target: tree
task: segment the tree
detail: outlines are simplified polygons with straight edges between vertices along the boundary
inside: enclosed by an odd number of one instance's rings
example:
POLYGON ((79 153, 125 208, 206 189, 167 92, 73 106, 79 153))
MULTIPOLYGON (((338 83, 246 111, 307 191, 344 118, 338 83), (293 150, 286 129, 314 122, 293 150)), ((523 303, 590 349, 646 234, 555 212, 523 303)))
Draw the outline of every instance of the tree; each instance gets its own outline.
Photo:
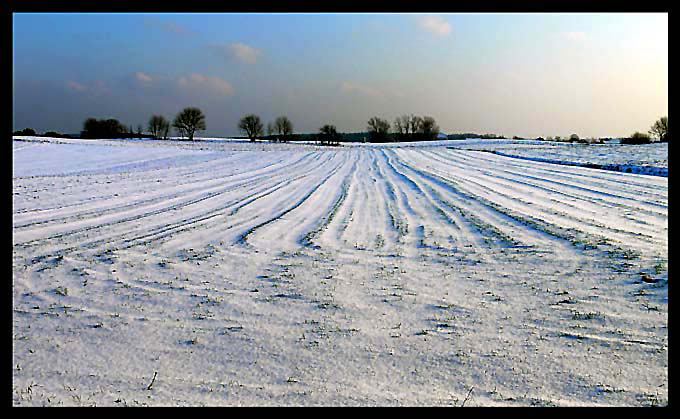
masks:
POLYGON ((407 115, 403 115, 396 118, 394 124, 394 130, 399 140, 405 140, 408 136, 411 128, 410 117, 407 115))
POLYGON ((164 119, 160 127, 160 131, 159 133, 164 140, 167 140, 170 127, 170 122, 164 119))
POLYGON ((13 134, 13 135, 18 136, 36 136, 36 132, 31 128, 26 128, 20 131, 15 131, 13 134))
POLYGON ((45 137, 58 138, 72 138, 71 136, 67 134, 63 134, 53 131, 49 131, 39 136, 45 137))
POLYGON ((175 126, 173 125, 178 136, 182 139, 188 137, 186 130, 184 128, 175 126))
POLYGON ((285 116, 281 116, 275 119, 274 128, 277 134, 281 136, 280 140, 285 142, 289 137, 289 136, 293 134, 293 125, 291 121, 285 116))
POLYGON ((652 126, 649 132, 652 135, 658 137, 660 142, 668 142, 668 117, 664 116, 655 122, 652 126))
POLYGON ((401 139, 405 136, 408 129, 408 123, 404 124, 401 117, 397 117, 394 122, 394 130, 396 134, 397 134, 399 139, 401 139))
POLYGON ((418 132, 422 134, 425 140, 434 140, 437 136, 440 130, 433 117, 426 116, 421 118, 420 127, 418 132))
POLYGON ((321 145, 337 145, 339 142, 339 136, 336 129, 335 125, 326 124, 320 128, 320 133, 319 137, 321 145))
POLYGON ((165 125, 169 126, 169 122, 161 115, 153 115, 150 119, 148 123, 148 130, 155 139, 157 139, 162 136, 165 125))
POLYGON ((126 131, 126 129, 119 121, 115 119, 99 120, 95 118, 87 118, 83 125, 83 129, 81 132, 81 138, 87 138, 91 139, 98 138, 123 138, 126 131))
POLYGON ((383 120, 377 117, 373 117, 367 121, 368 126, 367 129, 368 129, 369 135, 370 140, 374 142, 383 142, 387 140, 387 136, 389 132, 390 126, 389 122, 387 120, 383 120))
POLYGON ((649 144, 650 142, 650 137, 647 133, 636 132, 633 134, 628 138, 622 138, 620 142, 622 144, 649 144))
POLYGON ((259 116, 253 114, 249 114, 242 118, 239 122, 238 129, 243 133, 251 140, 249 141, 255 141, 256 137, 263 135, 263 125, 261 121, 259 116))
POLYGON ((275 133, 274 124, 271 122, 270 121, 267 125, 267 134, 270 138, 275 133))
POLYGON ((194 135, 197 130, 206 130, 205 117, 201 110, 195 107, 187 107, 177 114, 173 123, 173 125, 180 133, 182 137, 187 136, 190 141, 193 141, 194 135))
POLYGON ((413 133, 410 130, 410 117, 407 115, 402 115, 402 116, 397 119, 399 119, 404 131, 403 134, 408 137, 409 132, 413 133))
POLYGON ((572 142, 578 142, 580 138, 579 137, 577 134, 571 134, 569 138, 569 141, 572 142))
POLYGON ((418 116, 416 116, 412 114, 408 118, 408 126, 411 134, 415 134, 421 131, 422 118, 418 116))

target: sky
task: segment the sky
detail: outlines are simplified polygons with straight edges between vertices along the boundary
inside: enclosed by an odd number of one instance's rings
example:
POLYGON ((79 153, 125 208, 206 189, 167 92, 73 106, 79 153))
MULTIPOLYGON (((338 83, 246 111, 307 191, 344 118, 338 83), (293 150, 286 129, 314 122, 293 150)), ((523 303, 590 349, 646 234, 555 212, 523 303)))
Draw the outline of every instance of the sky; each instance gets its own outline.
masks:
POLYGON ((547 136, 614 137, 647 131, 654 121, 668 113, 668 13, 555 14, 264 14, 14 13, 13 18, 13 68, 14 130, 30 127, 39 132, 79 133, 86 118, 116 118, 127 126, 146 125, 151 115, 162 115, 171 121, 184 107, 197 106, 205 113, 207 129, 198 135, 225 137, 238 135, 238 119, 253 112, 266 123, 284 114, 293 122, 295 133, 312 133, 325 124, 334 124, 340 133, 365 131, 367 119, 376 116, 392 122, 400 115, 411 114, 434 117, 443 133, 469 132, 528 137, 547 136))

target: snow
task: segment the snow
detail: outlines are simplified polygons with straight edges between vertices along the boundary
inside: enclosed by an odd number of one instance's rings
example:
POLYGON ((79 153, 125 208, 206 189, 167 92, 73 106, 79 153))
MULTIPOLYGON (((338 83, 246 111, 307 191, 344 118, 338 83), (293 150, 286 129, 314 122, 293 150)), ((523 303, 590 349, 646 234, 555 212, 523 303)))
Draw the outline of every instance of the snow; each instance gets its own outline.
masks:
POLYGON ((456 147, 486 151, 505 156, 558 164, 597 168, 608 170, 668 177, 668 143, 655 143, 640 145, 629 145, 616 143, 594 144, 565 143, 525 140, 517 141, 505 140, 478 140, 459 142, 456 147))
MULTIPOLYGON (((620 406, 665 405, 668 399, 668 178, 535 161, 480 151, 483 147, 522 157, 574 161, 572 145, 553 145, 549 154, 508 141, 445 141, 398 144, 346 144, 342 147, 226 141, 80 140, 15 137, 13 152, 13 405, 166 405, 275 405, 620 406)), ((627 157, 650 161, 652 151, 627 157)))

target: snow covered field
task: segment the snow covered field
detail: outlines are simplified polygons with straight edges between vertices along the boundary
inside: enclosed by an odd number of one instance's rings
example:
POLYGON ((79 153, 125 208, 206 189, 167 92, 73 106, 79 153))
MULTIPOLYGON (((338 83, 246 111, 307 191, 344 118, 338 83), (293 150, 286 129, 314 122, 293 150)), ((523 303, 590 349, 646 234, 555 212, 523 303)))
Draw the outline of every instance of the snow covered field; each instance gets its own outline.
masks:
POLYGON ((668 143, 656 143, 640 145, 612 144, 591 144, 565 143, 525 140, 469 140, 467 141, 457 141, 454 147, 458 148, 482 150, 493 152, 501 155, 561 164, 580 165, 597 165, 610 170, 632 173, 645 174, 668 177, 668 143))
MULTIPOLYGON (((668 178, 536 162, 465 149, 459 140, 425 144, 357 145, 335 148, 298 144, 253 144, 241 141, 183 142, 24 139, 13 144, 13 405, 257 405, 642 406, 668 403, 668 178)), ((574 149, 551 147, 561 157, 574 149)))

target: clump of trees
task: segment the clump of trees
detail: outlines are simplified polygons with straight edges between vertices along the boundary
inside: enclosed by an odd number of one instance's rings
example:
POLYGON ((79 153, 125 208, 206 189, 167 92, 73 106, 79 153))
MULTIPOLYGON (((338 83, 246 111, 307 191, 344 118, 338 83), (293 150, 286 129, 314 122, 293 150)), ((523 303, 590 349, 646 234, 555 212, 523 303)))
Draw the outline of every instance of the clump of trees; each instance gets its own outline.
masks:
POLYGON ((668 132, 668 117, 665 116, 654 122, 647 134, 647 133, 636 132, 629 137, 620 139, 621 144, 648 144, 652 142, 652 136, 658 139, 659 142, 668 142, 669 135, 668 132))
POLYGON ((187 107, 178 113, 173 122, 173 126, 182 138, 187 137, 189 141, 193 141, 194 135, 197 130, 206 130, 205 116, 199 108, 193 107, 187 107))
POLYGON ((392 125, 386 120, 377 117, 373 117, 367 121, 368 141, 373 142, 398 141, 428 141, 437 139, 440 129, 436 123, 435 119, 429 116, 419 116, 411 114, 397 117, 392 125), (389 129, 393 130, 392 134, 389 129))
POLYGON ((59 133, 58 132, 50 131, 40 134, 31 128, 26 128, 22 130, 14 131, 12 135, 15 136, 35 136, 40 137, 61 138, 73 138, 71 135, 59 133))
POLYGON ((435 140, 440 131, 439 127, 436 123, 435 119, 429 116, 419 116, 411 114, 412 115, 403 115, 396 118, 393 125, 396 139, 398 141, 426 141, 435 140))
POLYGON ((423 138, 420 140, 427 141, 436 139, 439 133, 440 129, 433 117, 426 116, 421 119, 419 131, 418 129, 417 133, 423 138))
POLYGON ((81 132, 81 138, 92 139, 96 139, 100 138, 104 139, 121 138, 126 138, 125 135, 127 131, 126 127, 121 124, 117 119, 105 119, 87 118, 83 125, 83 129, 81 132))
POLYGON ((636 132, 627 138, 622 138, 620 142, 622 143, 620 144, 648 144, 651 142, 651 138, 648 134, 639 132, 636 132))
POLYGON ((338 134, 335 126, 330 124, 326 124, 319 129, 318 140, 321 145, 335 146, 339 145, 340 135, 338 134))
POLYGON ((416 134, 419 130, 422 123, 422 117, 417 116, 413 115, 410 115, 408 121, 408 129, 409 129, 412 136, 416 134))
POLYGON ((382 119, 378 117, 372 117, 367 121, 368 126, 367 127, 369 135, 369 141, 374 142, 384 142, 388 141, 388 136, 390 129, 390 123, 386 120, 382 119))
POLYGON ((160 115, 153 115, 150 119, 148 123, 148 130, 151 134, 154 139, 168 139, 168 135, 170 127, 170 122, 160 115))
POLYGON ((73 138, 72 136, 68 134, 64 134, 52 131, 48 131, 43 134, 39 135, 40 136, 44 137, 59 138, 65 138, 70 139, 68 138, 73 138))
POLYGON ((655 122, 650 129, 649 133, 654 136, 658 138, 660 142, 668 142, 668 117, 664 116, 655 122))
POLYGON ((274 142, 287 142, 293 139, 293 125, 291 121, 285 116, 281 116, 276 118, 274 122, 269 122, 267 126, 267 139, 274 142))
POLYGON ((30 128, 24 128, 26 129, 15 131, 13 132, 13 136, 36 136, 36 132, 32 129, 30 128))
MULTIPOLYGON (((250 114, 243 117, 239 122, 238 127, 240 131, 248 137, 250 141, 255 141, 259 137, 263 136, 263 125, 259 116, 252 114, 250 114)), ((274 128, 272 125, 272 131, 274 128)), ((292 130, 292 124, 291 127, 292 130)))

